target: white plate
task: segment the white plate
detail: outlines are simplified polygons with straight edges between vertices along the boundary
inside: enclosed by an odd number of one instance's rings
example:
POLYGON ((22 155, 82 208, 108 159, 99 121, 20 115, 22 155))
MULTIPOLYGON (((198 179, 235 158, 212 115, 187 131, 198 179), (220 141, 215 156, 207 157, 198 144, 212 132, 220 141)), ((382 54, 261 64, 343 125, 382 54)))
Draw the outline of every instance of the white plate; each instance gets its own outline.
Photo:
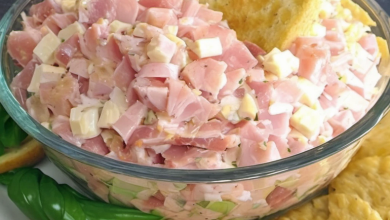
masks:
MULTIPOLYGON (((12 202, 8 197, 6 188, 4 186, 0 186, 0 220, 28 220, 30 219, 26 218, 12 202)), ((58 183, 64 183, 69 185, 73 188, 76 188, 75 184, 63 173, 56 167, 47 159, 46 159, 38 165, 37 168, 41 169, 44 173, 55 179, 58 183)))

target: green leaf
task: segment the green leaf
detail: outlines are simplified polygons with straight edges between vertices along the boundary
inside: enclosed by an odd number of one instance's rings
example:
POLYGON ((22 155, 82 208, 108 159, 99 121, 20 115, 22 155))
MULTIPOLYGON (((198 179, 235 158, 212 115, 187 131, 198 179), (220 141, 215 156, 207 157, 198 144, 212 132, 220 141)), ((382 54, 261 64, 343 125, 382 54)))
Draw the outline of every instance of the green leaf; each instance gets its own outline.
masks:
POLYGON ((28 136, 16 123, 8 114, 4 108, 4 107, 0 105, 0 141, 4 147, 16 147, 20 145, 26 138, 28 136))
POLYGON ((41 196, 42 206, 43 210, 47 216, 51 219, 61 219, 64 215, 64 199, 60 191, 59 191, 57 182, 51 178, 45 175, 41 178, 40 185, 40 190, 45 192, 40 194, 40 198, 41 196))
POLYGON ((0 140, 0 156, 4 155, 5 151, 5 147, 0 140))

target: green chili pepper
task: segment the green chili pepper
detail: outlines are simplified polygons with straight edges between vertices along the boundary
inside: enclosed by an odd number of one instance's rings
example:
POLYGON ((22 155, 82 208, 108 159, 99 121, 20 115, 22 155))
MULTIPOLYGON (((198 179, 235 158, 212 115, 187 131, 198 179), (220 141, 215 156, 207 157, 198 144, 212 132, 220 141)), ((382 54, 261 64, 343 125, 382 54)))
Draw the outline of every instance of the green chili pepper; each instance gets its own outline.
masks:
POLYGON ((161 220, 161 217, 144 213, 138 210, 127 208, 90 200, 71 188, 67 185, 60 185, 55 180, 44 174, 38 169, 32 168, 23 168, 4 174, 0 174, 0 183, 8 186, 8 194, 10 198, 15 204, 26 216, 32 220, 125 220, 129 219, 134 220, 161 220))
POLYGON ((5 150, 5 148, 8 148, 20 146, 21 143, 25 140, 28 135, 24 132, 8 114, 2 105, 0 103, 0 156, 4 154, 5 150))

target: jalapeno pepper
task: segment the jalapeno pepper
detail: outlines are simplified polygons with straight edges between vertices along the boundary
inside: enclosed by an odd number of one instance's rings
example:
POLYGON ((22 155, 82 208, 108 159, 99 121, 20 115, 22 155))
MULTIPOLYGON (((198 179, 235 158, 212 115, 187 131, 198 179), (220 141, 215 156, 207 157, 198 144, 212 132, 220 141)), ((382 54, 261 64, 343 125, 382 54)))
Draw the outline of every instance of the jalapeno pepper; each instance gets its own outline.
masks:
POLYGON ((33 168, 23 168, 4 174, 0 174, 0 184, 8 185, 8 194, 10 198, 15 204, 26 216, 32 220, 130 220, 159 220, 163 218, 145 213, 138 210, 116 206, 91 200, 71 188, 67 185, 59 184, 53 179, 43 173, 39 169, 33 168))

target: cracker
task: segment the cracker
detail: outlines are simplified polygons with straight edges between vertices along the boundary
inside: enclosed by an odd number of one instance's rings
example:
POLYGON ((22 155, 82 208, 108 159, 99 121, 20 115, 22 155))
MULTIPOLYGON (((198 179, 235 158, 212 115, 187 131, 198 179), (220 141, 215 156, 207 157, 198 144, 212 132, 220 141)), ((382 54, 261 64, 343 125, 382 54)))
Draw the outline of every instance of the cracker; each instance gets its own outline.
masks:
POLYGON ((294 210, 289 211, 288 213, 283 216, 278 218, 278 220, 327 220, 329 216, 328 207, 328 196, 323 196, 318 198, 317 198, 306 204, 294 210))
POLYGON ((369 132, 365 138, 363 140, 361 146, 359 150, 353 159, 354 161, 373 156, 382 156, 380 157, 389 156, 390 154, 390 143, 389 139, 390 135, 390 127, 389 129, 390 121, 390 114, 388 114, 377 126, 373 128, 373 130, 369 132))
POLYGON ((379 66, 379 70, 382 75, 390 75, 390 71, 388 67, 389 67, 390 61, 390 57, 388 44, 386 40, 380 37, 376 37, 379 50, 382 56, 380 65, 379 66))
POLYGON ((330 213, 329 220, 360 220, 358 219, 365 220, 383 220, 380 216, 377 211, 373 210, 371 206, 366 202, 361 199, 355 195, 350 195, 334 193, 329 195, 329 211, 330 213))
POLYGON ((240 40, 247 40, 257 44, 265 50, 269 52, 276 47, 282 50, 288 49, 296 38, 300 36, 309 36, 312 26, 319 18, 322 0, 233 0, 200 0, 201 3, 209 3, 211 9, 220 11, 224 13, 224 17, 228 22, 229 26, 237 32, 237 35, 240 40))
POLYGON ((341 0, 341 3, 342 7, 349 9, 352 13, 352 15, 356 20, 360 21, 365 25, 372 26, 376 26, 376 23, 364 9, 357 4, 355 3, 351 0, 341 0))
POLYGON ((357 196, 368 203, 372 208, 378 212, 383 219, 390 219, 390 156, 382 157, 375 156, 377 157, 369 157, 359 160, 353 161, 331 184, 329 188, 329 193, 337 193, 346 194, 352 196, 357 196))

